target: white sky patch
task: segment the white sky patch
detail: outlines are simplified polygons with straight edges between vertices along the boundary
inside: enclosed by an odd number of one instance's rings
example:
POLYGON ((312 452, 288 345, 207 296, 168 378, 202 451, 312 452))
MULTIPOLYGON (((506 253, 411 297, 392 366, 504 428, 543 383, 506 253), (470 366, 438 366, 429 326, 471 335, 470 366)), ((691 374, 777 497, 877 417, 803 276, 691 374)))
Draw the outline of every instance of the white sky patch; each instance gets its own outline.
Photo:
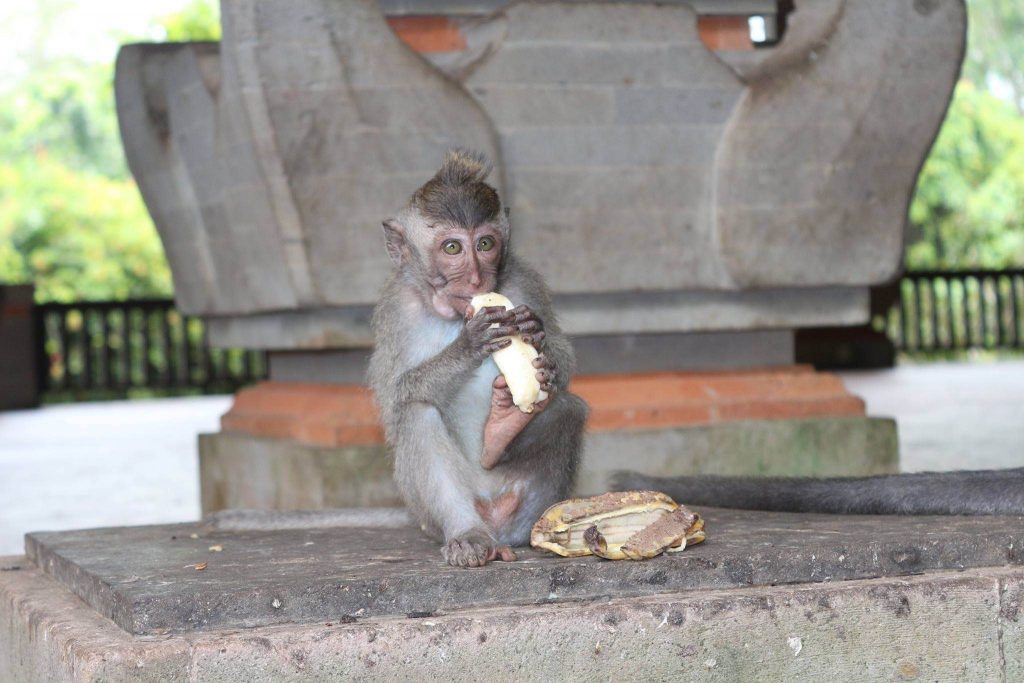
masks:
POLYGON ((187 0, 39 0, 35 2, 4 2, 0 8, 0 85, 6 86, 14 79, 20 77, 29 66, 27 59, 45 39, 44 51, 47 55, 78 58, 90 62, 113 62, 119 45, 129 37, 135 39, 146 35, 153 19, 177 11, 187 4, 187 0), (55 13, 59 16, 47 35, 41 18, 48 12, 55 13))

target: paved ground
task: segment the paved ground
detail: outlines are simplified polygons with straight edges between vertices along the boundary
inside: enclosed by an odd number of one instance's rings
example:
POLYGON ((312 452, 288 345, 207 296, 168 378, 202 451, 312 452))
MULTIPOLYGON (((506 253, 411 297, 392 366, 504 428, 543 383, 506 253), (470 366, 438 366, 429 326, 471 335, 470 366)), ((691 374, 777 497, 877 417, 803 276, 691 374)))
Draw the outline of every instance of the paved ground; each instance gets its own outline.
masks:
POLYGON ((0 555, 21 553, 23 533, 38 529, 63 529, 194 520, 199 517, 196 434, 217 429, 218 417, 230 407, 230 396, 208 397, 60 405, 35 410, 0 413, 0 555))
MULTIPOLYGON (((21 553, 23 533, 33 531, 195 520, 199 513, 198 498, 196 434, 216 430, 218 417, 229 407, 229 396, 53 406, 34 411, 0 413, 0 555, 21 553)), ((985 364, 906 365, 892 371, 843 374, 853 392, 867 398, 869 414, 898 417, 904 470, 1010 467, 1024 465, 1024 361, 985 364)))
POLYGON ((892 370, 841 374, 852 392, 866 399, 869 415, 897 417, 900 440, 901 468, 906 471, 1003 468, 1024 466, 1024 361, 1003 361, 987 363, 943 363, 923 365, 904 365, 892 370))

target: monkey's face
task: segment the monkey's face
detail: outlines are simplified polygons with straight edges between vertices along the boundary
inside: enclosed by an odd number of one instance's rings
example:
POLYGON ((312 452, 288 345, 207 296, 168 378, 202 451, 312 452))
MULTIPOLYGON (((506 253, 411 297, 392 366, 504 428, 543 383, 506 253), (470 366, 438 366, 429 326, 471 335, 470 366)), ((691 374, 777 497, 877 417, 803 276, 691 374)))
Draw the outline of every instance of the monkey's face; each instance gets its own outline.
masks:
POLYGON ((428 250, 428 268, 430 272, 431 303, 436 312, 443 318, 452 320, 463 317, 474 295, 495 291, 503 247, 501 233, 496 226, 486 223, 471 229, 456 227, 437 227, 428 250))

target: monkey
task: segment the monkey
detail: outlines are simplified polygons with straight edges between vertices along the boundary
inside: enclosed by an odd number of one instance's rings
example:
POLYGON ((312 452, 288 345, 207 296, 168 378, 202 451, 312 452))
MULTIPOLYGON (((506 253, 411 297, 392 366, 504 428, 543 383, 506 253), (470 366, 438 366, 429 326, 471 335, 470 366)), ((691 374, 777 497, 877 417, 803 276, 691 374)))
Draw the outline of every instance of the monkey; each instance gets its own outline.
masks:
POLYGON ((849 514, 966 515, 1024 515, 1024 467, 1015 469, 913 473, 842 478, 772 478, 711 476, 651 477, 631 472, 616 472, 610 479, 615 490, 648 489, 661 491, 685 504, 757 510, 849 514))
POLYGON ((577 470, 588 409, 584 401, 566 389, 576 364, 572 346, 560 328, 542 277, 513 255, 508 209, 503 206, 497 190, 485 181, 492 168, 483 154, 457 148, 448 152, 436 174, 412 194, 405 207, 383 222, 384 244, 394 267, 370 318, 374 341, 367 377, 378 406, 400 496, 423 531, 442 543, 441 553, 450 566, 479 567, 495 560, 514 561, 513 547, 527 544, 532 526, 547 507, 566 498, 577 470), (507 385, 490 355, 508 344, 513 333, 538 349, 537 378, 548 397, 527 414, 514 405, 507 385), (512 310, 490 306, 474 312, 469 302, 474 295, 493 291, 501 293, 518 305, 512 310))

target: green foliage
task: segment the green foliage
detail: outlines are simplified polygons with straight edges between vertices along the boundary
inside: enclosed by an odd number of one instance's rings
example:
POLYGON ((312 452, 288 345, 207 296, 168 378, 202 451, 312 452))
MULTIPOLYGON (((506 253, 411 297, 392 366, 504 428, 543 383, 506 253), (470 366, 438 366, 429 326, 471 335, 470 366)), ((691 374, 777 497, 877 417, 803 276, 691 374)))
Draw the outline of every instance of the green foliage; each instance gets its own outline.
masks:
POLYGON ((934 147, 922 171, 909 216, 917 238, 908 248, 907 265, 919 268, 959 267, 1007 267, 1024 263, 1024 120, 1013 105, 964 80, 958 85, 946 120, 934 147))
POLYGON ((964 76, 980 86, 990 85, 1005 91, 1020 113, 1024 115, 1024 71, 1021 67, 1021 60, 1024 55, 1024 8, 1018 0, 969 0, 968 48, 963 70, 964 76))
POLYGON ((905 261, 910 268, 955 268, 1004 267, 1024 265, 1024 67, 1024 6, 1017 0, 968 0, 969 27, 968 44, 961 80, 955 91, 946 120, 920 176, 910 212, 910 240, 905 261))
MULTIPOLYGON (((172 290, 169 271, 157 233, 126 167, 119 136, 113 95, 113 63, 90 63, 80 59, 49 54, 48 28, 69 8, 68 3, 44 2, 36 6, 39 39, 25 61, 30 67, 18 81, 0 91, 0 197, 0 282, 35 282, 39 302, 169 296, 172 290)), ((216 0, 192 0, 181 11, 156 19, 148 32, 167 40, 216 40, 219 36, 219 18, 216 0)), ((139 38, 125 36, 123 43, 139 38)))
POLYGON ((193 0, 180 11, 160 17, 157 21, 157 26, 163 33, 163 40, 171 42, 186 41, 219 41, 221 36, 220 27, 219 4, 208 0, 193 0))
POLYGON ((111 178, 96 172, 76 170, 41 147, 35 154, 22 156, 11 163, 0 165, 0 270, 6 279, 35 282, 39 301, 71 301, 83 299, 115 299, 169 295, 171 291, 169 270, 159 241, 133 181, 127 178, 111 178))

